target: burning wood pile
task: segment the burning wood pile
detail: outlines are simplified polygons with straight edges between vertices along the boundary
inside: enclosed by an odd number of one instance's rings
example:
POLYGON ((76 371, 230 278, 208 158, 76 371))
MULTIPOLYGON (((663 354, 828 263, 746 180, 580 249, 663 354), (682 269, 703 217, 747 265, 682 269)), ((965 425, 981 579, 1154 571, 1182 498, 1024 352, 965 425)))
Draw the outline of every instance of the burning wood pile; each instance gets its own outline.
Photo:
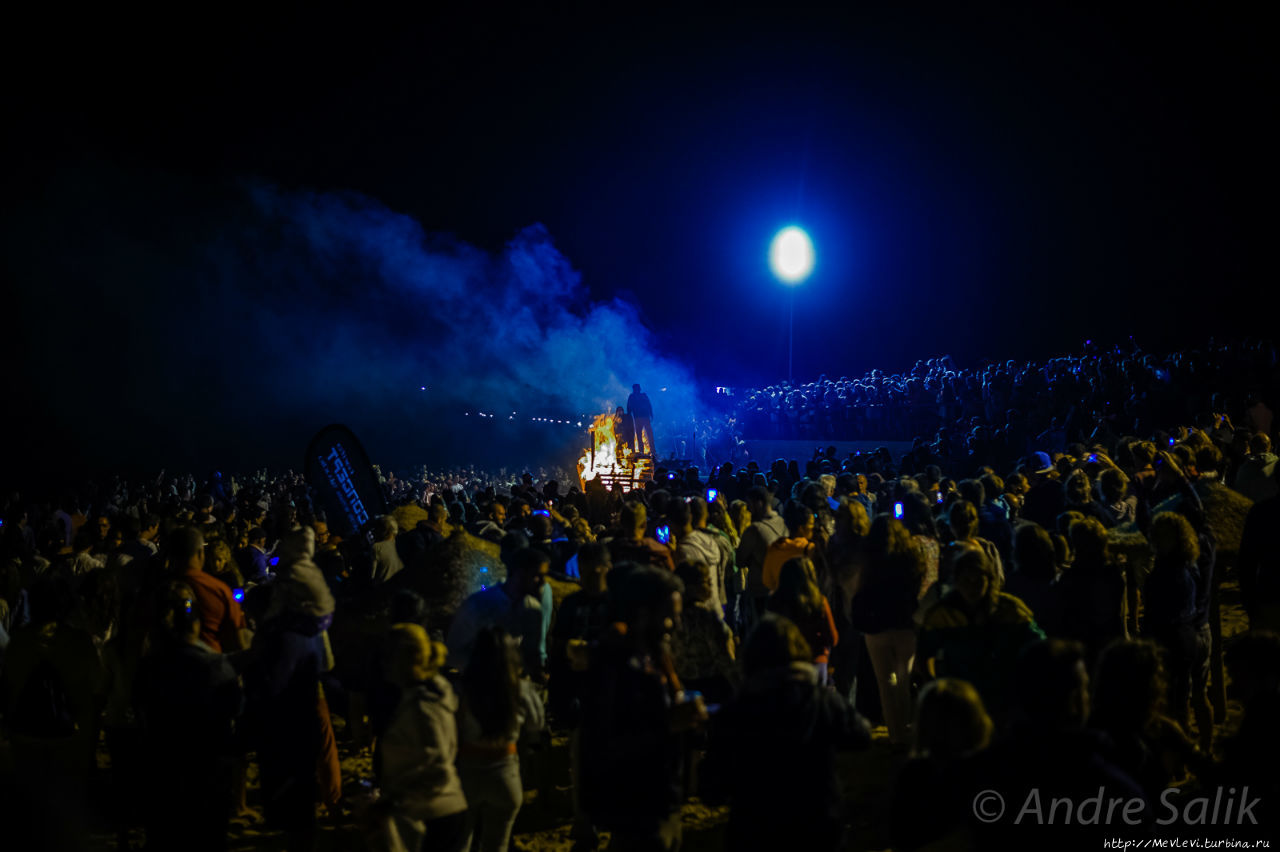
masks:
POLYGON ((653 470, 651 457, 633 452, 634 435, 618 435, 618 421, 613 414, 606 413, 597 416, 590 427, 591 447, 585 450, 578 462, 579 476, 584 488, 589 481, 598 480, 608 488, 620 487, 623 491, 627 491, 646 480, 652 479, 653 470))

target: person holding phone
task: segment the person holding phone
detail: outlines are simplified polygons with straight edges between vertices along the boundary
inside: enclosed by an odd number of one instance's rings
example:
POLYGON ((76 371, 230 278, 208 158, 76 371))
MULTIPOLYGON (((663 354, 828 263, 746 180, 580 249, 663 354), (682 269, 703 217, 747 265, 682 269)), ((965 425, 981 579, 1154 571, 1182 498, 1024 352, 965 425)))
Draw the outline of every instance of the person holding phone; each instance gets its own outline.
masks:
POLYGON ((652 565, 674 571, 675 566, 670 546, 645 535, 649 516, 643 503, 635 500, 624 504, 620 514, 619 533, 609 544, 612 563, 631 562, 641 565, 652 565))

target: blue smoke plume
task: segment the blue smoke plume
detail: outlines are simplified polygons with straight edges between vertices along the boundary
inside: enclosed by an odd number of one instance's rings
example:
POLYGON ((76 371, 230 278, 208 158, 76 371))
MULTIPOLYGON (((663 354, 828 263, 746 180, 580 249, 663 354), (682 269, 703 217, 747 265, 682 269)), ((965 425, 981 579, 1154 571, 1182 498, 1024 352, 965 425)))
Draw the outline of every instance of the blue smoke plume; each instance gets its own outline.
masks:
MULTIPOLYGON (((577 272, 541 224, 524 227, 498 252, 488 252, 449 237, 425 232, 416 221, 360 194, 286 191, 263 183, 242 183, 231 193, 119 177, 92 182, 70 179, 51 192, 50 207, 64 210, 55 240, 48 222, 27 222, 28 234, 9 235, 25 285, 22 309, 60 314, 66 335, 51 341, 32 336, 25 342, 55 364, 122 363, 128 380, 107 382, 83 369, 59 370, 71 393, 49 395, 53 419, 72 422, 87 404, 103 413, 96 426, 106 464, 214 464, 231 468, 268 464, 298 465, 309 434, 328 422, 346 422, 362 436, 375 462, 519 463, 525 434, 512 419, 501 434, 477 427, 477 410, 518 418, 591 416, 624 404, 633 382, 641 383, 653 399, 660 449, 671 448, 676 424, 687 422, 698 406, 692 371, 655 350, 653 336, 633 306, 623 300, 593 301, 577 272), (476 446, 502 442, 505 453, 475 456, 476 446)), ((583 437, 566 427, 552 439, 555 459, 547 459, 548 440, 541 441, 542 459, 570 464, 583 437)))

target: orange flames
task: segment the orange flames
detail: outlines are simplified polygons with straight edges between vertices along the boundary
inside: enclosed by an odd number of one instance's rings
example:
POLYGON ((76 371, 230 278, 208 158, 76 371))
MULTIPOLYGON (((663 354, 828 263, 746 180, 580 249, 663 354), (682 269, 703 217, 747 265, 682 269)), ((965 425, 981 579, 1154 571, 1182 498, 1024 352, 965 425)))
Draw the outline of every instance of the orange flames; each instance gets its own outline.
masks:
POLYGON ((632 454, 631 448, 624 444, 620 449, 615 431, 616 422, 612 414, 606 413, 596 416, 591 427, 592 447, 585 450, 583 455, 579 461, 580 477, 584 483, 603 475, 613 477, 630 479, 633 473, 632 454))

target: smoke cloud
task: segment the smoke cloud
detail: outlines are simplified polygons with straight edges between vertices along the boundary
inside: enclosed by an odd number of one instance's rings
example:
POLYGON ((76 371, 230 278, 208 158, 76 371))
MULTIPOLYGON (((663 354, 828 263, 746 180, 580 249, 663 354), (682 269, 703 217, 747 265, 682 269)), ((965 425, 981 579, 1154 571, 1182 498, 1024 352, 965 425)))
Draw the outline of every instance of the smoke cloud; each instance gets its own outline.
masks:
MULTIPOLYGON (((166 464, 164 456, 233 468, 262 463, 298 464, 309 433, 332 421, 348 423, 363 437, 374 460, 452 464, 516 458, 529 417, 587 417, 625 403, 632 382, 641 383, 654 401, 660 441, 694 413, 698 396, 690 369, 656 352, 653 336, 633 306, 623 300, 593 301, 576 270, 540 224, 521 229, 499 252, 488 252, 443 235, 426 233, 416 221, 362 195, 287 191, 264 183, 242 183, 220 194, 163 181, 137 181, 119 176, 109 180, 68 180, 11 234, 25 313, 57 318, 59 333, 52 338, 22 324, 31 361, 57 373, 61 392, 46 394, 54 421, 40 431, 62 443, 95 442, 108 463, 166 464), (478 410, 512 418, 500 434, 476 423, 478 410), (508 451, 485 459, 464 457, 496 439, 508 451)), ((567 465, 582 439, 569 430, 556 433, 567 465)))

